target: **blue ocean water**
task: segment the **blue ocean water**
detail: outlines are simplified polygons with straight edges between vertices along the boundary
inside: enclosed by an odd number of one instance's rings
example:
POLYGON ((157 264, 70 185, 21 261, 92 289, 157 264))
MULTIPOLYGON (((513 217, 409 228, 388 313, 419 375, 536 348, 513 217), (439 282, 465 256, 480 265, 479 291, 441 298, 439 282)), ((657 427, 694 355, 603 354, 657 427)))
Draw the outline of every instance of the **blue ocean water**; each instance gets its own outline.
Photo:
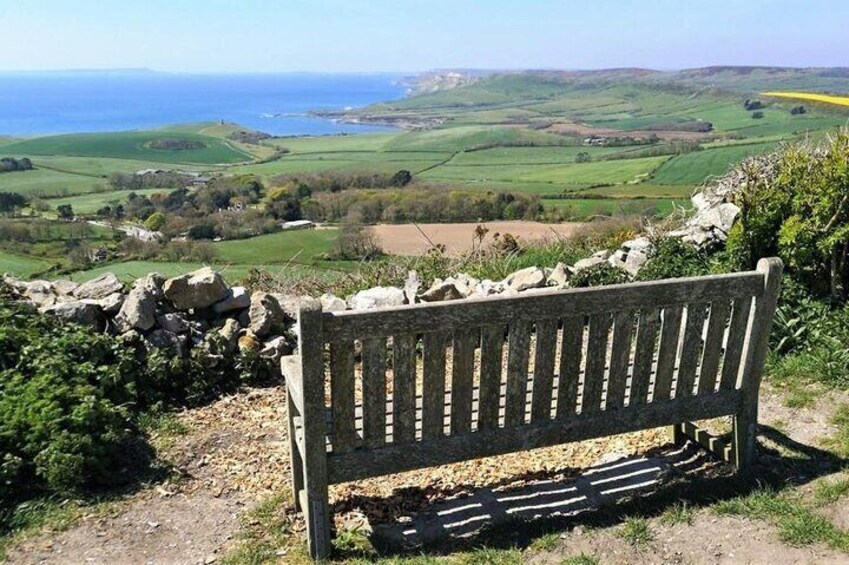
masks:
POLYGON ((80 132, 116 131, 151 128, 170 124, 225 120, 277 135, 356 133, 386 129, 382 127, 339 123, 309 116, 310 111, 357 107, 404 97, 405 88, 396 82, 402 76, 386 74, 316 74, 310 73, 211 75, 174 74, 153 72, 69 73, 28 73, 0 74, 0 135, 35 135, 80 132))

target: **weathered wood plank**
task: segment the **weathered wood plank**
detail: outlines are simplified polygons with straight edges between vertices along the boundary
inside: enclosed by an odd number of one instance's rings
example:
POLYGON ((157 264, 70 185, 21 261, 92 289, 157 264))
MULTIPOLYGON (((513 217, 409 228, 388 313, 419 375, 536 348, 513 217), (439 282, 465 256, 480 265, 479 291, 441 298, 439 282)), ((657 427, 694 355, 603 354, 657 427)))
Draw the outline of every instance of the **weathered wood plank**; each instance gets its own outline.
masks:
POLYGON ((729 327, 720 383, 720 389, 736 389, 741 366, 742 355, 745 346, 753 299, 749 297, 734 300, 731 321, 729 327))
POLYGON ((309 553, 316 559, 322 559, 330 554, 331 546, 330 539, 331 533, 328 494, 328 473, 325 432, 325 370, 323 364, 325 342, 322 329, 322 315, 320 303, 316 300, 309 299, 302 302, 299 307, 298 322, 299 347, 302 360, 303 393, 304 409, 302 415, 304 438, 303 442, 307 450, 303 458, 304 470, 304 494, 301 504, 307 526, 307 533, 309 553))
POLYGON ((647 399, 654 359, 658 330, 660 322, 660 309, 653 308, 640 311, 638 323, 638 331, 635 349, 635 358, 629 397, 629 406, 645 403, 647 399))
POLYGON ((722 349, 722 344, 731 304, 728 300, 716 299, 711 303, 707 334, 704 346, 704 351, 697 389, 698 394, 708 394, 715 391, 722 349))
POLYGON ((393 443, 403 443, 415 441, 416 408, 415 404, 416 394, 416 336, 412 334, 394 334, 393 339, 393 443))
POLYGON ((652 401, 669 399, 671 395, 672 379, 678 352, 682 313, 682 306, 676 305, 664 309, 655 381, 652 401))
POLYGON ((481 331, 481 363, 480 386, 478 409, 478 431, 484 431, 498 428, 498 420, 501 382, 505 326, 484 326, 481 331))
POLYGON ((683 341, 680 357, 675 394, 676 398, 692 396, 694 387, 696 370, 701 358, 702 350, 702 337, 706 315, 707 305, 703 303, 689 304, 686 310, 686 318, 683 341))
POLYGON ((632 339, 634 320, 634 311, 628 310, 617 312, 614 318, 614 326, 607 393, 605 405, 607 409, 617 409, 624 406, 625 392, 631 355, 632 339))
POLYGON ((570 316, 562 320, 562 326, 561 355, 558 388, 557 413, 557 418, 564 418, 575 414, 576 410, 582 358, 583 354, 583 335, 584 321, 582 316, 570 316))
POLYGON ((301 359, 299 355, 290 355, 281 357, 281 373, 284 377, 289 398, 289 401, 293 403, 299 414, 303 411, 303 389, 302 380, 301 359))
POLYGON ((331 408, 333 416, 333 450, 342 453, 353 450, 357 437, 354 416, 355 399, 354 388, 354 357, 353 342, 347 341, 334 341, 330 343, 330 364, 331 408))
POLYGON ((360 339, 372 336, 386 336, 396 333, 425 333, 436 328, 449 331, 459 328, 480 327, 484 325, 508 324, 517 319, 541 319, 551 316, 552 312, 567 312, 577 314, 594 314, 610 311, 611 307, 620 310, 709 301, 719 295, 731 299, 758 293, 763 279, 756 273, 736 273, 695 278, 633 283, 592 288, 572 289, 540 295, 524 295, 508 298, 495 296, 471 301, 456 301, 359 311, 324 313, 324 330, 329 339, 360 339))
POLYGON ((742 398, 739 409, 733 420, 734 462, 736 469, 745 469, 752 465, 756 456, 757 419, 758 415, 758 394, 762 373, 768 350, 769 338, 780 290, 783 268, 783 262, 777 258, 759 260, 756 271, 763 276, 762 292, 755 297, 755 311, 745 352, 745 363, 742 373, 741 388, 742 398))
POLYGON ((553 420, 535 425, 499 429, 467 435, 455 436, 419 442, 413 450, 408 446, 392 446, 365 452, 354 452, 330 459, 330 476, 334 484, 376 476, 457 462, 479 457, 492 456, 592 438, 675 424, 687 419, 705 419, 731 414, 739 408, 741 391, 731 390, 709 396, 661 401, 618 410, 574 417, 566 420, 553 420))
POLYGON ((581 404, 581 415, 601 411, 601 401, 604 384, 607 349, 610 329, 612 322, 612 315, 608 313, 592 314, 589 318, 589 327, 586 368, 584 380, 583 394, 581 404))
POLYGON ((452 349, 451 413, 451 435, 471 432, 472 412, 472 393, 474 385, 474 361, 475 351, 480 339, 479 330, 471 329, 455 331, 452 349))
POLYGON ((525 423, 525 407, 527 388, 531 323, 524 319, 518 319, 509 324, 509 336, 507 378, 507 391, 505 409, 505 426, 509 427, 525 423))
POLYGON ((538 321, 535 326, 536 330, 535 356, 533 382, 531 416, 531 421, 536 422, 550 419, 552 415, 552 400, 554 369, 557 341, 557 319, 547 319, 538 321))
POLYGON ((448 336, 443 332, 436 332, 423 335, 423 382, 422 405, 422 438, 434 438, 442 436, 444 432, 446 374, 446 347, 448 336))
POLYGON ((370 338, 362 341, 363 417, 363 441, 366 448, 372 448, 384 445, 386 437, 386 339, 370 338))

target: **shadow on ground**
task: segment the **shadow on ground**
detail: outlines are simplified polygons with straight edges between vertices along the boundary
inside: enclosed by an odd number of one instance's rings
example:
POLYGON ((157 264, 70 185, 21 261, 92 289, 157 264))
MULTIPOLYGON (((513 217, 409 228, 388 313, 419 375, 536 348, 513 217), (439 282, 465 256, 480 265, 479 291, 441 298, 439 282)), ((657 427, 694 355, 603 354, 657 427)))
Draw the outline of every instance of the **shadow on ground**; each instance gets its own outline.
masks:
MULTIPOLYGON (((469 491, 461 486, 441 494, 442 500, 416 513, 404 514, 392 509, 388 501, 363 497, 339 502, 336 508, 357 506, 369 509, 365 515, 374 526, 370 541, 377 552, 384 555, 423 554, 443 554, 462 549, 486 547, 496 548, 525 547, 536 538, 550 532, 567 530, 576 526, 603 527, 615 525, 628 515, 657 516, 674 503, 684 501, 694 507, 745 494, 760 486, 800 485, 842 469, 849 461, 822 450, 796 442, 774 428, 764 426, 760 430, 758 463, 748 472, 735 474, 732 467, 722 462, 691 442, 681 446, 669 445, 635 456, 585 469, 564 468, 555 472, 524 475, 463 495, 456 493, 469 491)), ((397 495, 413 499, 432 498, 432 493, 408 487, 397 495)))

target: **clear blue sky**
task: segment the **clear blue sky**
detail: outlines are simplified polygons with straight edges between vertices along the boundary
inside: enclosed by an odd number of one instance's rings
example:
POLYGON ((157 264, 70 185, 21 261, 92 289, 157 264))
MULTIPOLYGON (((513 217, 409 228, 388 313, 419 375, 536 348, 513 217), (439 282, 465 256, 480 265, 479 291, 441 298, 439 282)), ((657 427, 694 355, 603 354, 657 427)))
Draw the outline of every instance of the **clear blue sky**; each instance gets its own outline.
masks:
POLYGON ((744 64, 806 66, 849 66, 849 0, 702 0, 277 0, 0 0, 0 70, 23 70, 144 67, 170 71, 412 71, 439 68, 594 68, 636 66, 668 69, 719 64, 744 64))

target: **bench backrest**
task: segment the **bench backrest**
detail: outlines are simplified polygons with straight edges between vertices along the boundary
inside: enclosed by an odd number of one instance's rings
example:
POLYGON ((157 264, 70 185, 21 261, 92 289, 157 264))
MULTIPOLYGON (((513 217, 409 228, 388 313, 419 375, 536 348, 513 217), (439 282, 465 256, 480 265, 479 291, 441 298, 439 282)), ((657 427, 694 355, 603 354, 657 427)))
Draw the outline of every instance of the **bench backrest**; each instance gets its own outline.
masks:
POLYGON ((757 392, 777 291, 776 279, 782 269, 778 260, 762 260, 758 271, 721 275, 407 306, 389 309, 324 313, 314 304, 305 305, 300 312, 302 396, 315 420, 327 411, 328 478, 333 483, 617 433, 734 413, 757 392))

